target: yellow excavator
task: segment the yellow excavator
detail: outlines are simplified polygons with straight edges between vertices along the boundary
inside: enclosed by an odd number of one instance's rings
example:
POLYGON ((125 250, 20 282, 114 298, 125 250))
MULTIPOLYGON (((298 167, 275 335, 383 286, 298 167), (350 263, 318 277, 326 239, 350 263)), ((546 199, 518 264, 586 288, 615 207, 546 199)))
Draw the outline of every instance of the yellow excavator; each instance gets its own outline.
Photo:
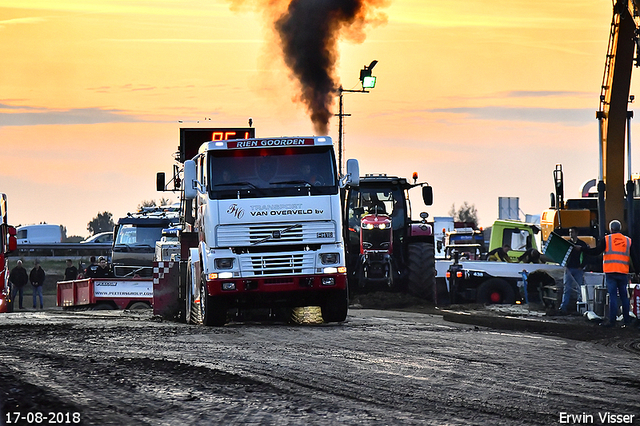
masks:
POLYGON ((598 110, 595 115, 599 122, 599 174, 597 182, 597 198, 583 193, 583 199, 563 200, 562 165, 557 165, 554 171, 555 191, 551 199, 551 208, 543 212, 541 219, 542 237, 545 241, 553 230, 561 235, 566 235, 569 227, 576 226, 582 238, 591 245, 595 244, 595 239, 604 237, 609 220, 618 219, 623 223, 623 231, 636 241, 640 241, 640 233, 634 223, 640 224, 640 206, 634 207, 634 195, 637 181, 631 173, 630 125, 633 112, 628 110, 628 105, 634 98, 629 96, 632 71, 633 67, 639 65, 638 52, 638 38, 640 31, 639 0, 616 0, 613 9, 613 15, 598 110), (625 145, 627 154, 627 181, 625 186, 625 145))

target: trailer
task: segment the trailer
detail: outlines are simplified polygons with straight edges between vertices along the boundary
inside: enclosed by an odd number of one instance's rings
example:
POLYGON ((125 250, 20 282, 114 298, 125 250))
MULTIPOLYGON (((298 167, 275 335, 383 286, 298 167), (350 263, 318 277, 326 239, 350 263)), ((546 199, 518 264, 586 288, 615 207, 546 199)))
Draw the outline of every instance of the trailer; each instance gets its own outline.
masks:
POLYGON ((151 308, 153 304, 153 278, 88 278, 79 280, 67 281, 61 281, 57 283, 57 306, 67 309, 74 308, 83 308, 99 310, 104 309, 132 309, 151 308))

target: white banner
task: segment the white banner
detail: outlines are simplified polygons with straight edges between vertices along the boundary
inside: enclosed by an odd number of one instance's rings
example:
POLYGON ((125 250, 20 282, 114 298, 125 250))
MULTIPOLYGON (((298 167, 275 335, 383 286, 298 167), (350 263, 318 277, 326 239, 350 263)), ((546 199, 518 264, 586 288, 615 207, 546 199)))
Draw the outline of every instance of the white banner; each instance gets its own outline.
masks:
POLYGON ((133 280, 129 281, 111 280, 94 280, 94 297, 125 298, 132 298, 134 297, 153 298, 153 284, 152 280, 133 280))
MULTIPOLYGON (((332 219, 331 208, 331 196, 314 196, 270 198, 260 198, 219 200, 220 224, 245 224, 265 222, 287 222, 328 220, 332 219)), ((212 199, 212 203, 217 202, 212 199)))

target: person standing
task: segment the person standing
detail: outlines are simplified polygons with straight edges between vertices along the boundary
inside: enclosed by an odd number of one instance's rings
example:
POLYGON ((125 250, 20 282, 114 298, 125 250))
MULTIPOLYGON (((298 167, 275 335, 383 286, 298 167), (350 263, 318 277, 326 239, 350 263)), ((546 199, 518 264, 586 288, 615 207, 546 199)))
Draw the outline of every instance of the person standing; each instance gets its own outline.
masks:
POLYGON ((72 260, 67 258, 66 263, 66 268, 64 274, 65 278, 65 282, 66 281, 76 280, 78 276, 78 269, 74 266, 72 260))
POLYGON ((84 278, 91 278, 95 276, 95 273, 98 267, 95 256, 91 256, 90 259, 90 265, 85 269, 84 274, 84 278))
POLYGON ((631 261, 630 250, 632 242, 630 238, 621 234, 621 223, 617 220, 612 220, 609 225, 610 233, 600 240, 595 248, 585 250, 586 254, 597 255, 603 252, 603 270, 609 296, 609 322, 601 324, 606 327, 615 327, 618 309, 618 296, 620 297, 625 325, 631 324, 630 312, 630 303, 628 295, 629 269, 631 261))
POLYGON ((568 312, 568 307, 571 297, 572 292, 577 292, 577 301, 582 302, 582 293, 581 288, 583 281, 584 272, 581 257, 581 252, 588 249, 588 245, 577 237, 578 233, 576 226, 569 229, 569 241, 575 246, 568 258, 565 267, 563 280, 564 286, 563 295, 560 307, 560 312, 566 315, 568 312), (576 250, 575 247, 581 247, 576 250))
POLYGON ((24 309, 23 304, 23 296, 24 286, 28 283, 29 279, 28 274, 26 270, 23 266, 22 260, 18 260, 16 266, 12 269, 10 273, 9 280, 11 284, 11 302, 13 307, 13 301, 15 296, 17 292, 19 296, 19 309, 24 309))
POLYGON ((41 267, 40 262, 36 261, 34 268, 30 271, 29 278, 33 287, 33 308, 36 309, 36 300, 39 296, 40 304, 40 309, 43 309, 43 286, 45 279, 45 271, 41 267))
POLYGON ((112 277, 113 275, 111 272, 109 265, 106 258, 100 255, 99 259, 98 266, 93 275, 94 278, 103 278, 112 277))

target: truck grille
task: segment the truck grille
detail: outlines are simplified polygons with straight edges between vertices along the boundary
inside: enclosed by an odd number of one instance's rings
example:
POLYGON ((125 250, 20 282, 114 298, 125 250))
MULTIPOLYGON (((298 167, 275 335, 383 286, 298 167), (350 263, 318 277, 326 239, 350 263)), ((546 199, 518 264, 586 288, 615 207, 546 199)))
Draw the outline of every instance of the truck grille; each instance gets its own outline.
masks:
POLYGON ((314 262, 315 252, 307 253, 277 254, 259 254, 245 255, 241 257, 241 268, 244 276, 268 276, 298 274, 312 274, 314 271, 314 262))
POLYGON ((247 225, 225 225, 217 227, 217 247, 243 247, 257 245, 306 244, 318 244, 335 242, 337 236, 335 223, 331 221, 321 222, 283 223, 273 224, 247 225))

